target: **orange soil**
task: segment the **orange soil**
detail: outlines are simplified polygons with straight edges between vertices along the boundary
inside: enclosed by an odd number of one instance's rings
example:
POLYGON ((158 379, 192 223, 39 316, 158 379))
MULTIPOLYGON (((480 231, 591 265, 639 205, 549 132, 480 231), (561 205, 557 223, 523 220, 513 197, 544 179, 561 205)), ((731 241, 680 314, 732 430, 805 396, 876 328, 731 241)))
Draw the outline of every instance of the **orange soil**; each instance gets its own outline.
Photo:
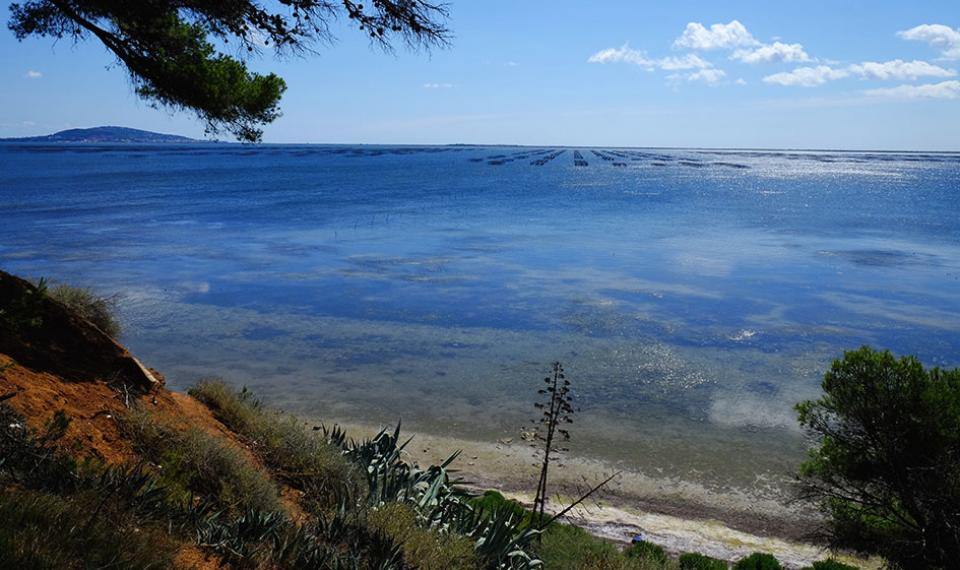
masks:
MULTIPOLYGON (((37 371, 17 363, 7 355, 0 354, 0 396, 16 394, 4 401, 24 418, 31 429, 38 430, 58 411, 62 410, 71 420, 68 430, 62 441, 63 448, 78 457, 92 457, 111 464, 131 463, 140 459, 131 444, 120 429, 117 418, 128 409, 125 395, 118 392, 102 380, 70 381, 49 372, 37 371)), ((138 404, 152 413, 161 422, 183 429, 200 429, 241 451, 250 462, 266 472, 261 461, 240 438, 219 421, 206 406, 187 395, 168 391, 160 384, 144 395, 129 395, 129 405, 138 404)), ((220 568, 219 562, 194 546, 185 546, 177 556, 177 567, 204 570, 220 568)), ((278 482, 282 503, 294 520, 301 521, 306 518, 299 504, 300 492, 278 482)))
MULTIPOLYGON (((59 443, 64 451, 80 458, 95 458, 110 464, 130 464, 141 460, 118 421, 131 406, 138 405, 163 423, 182 430, 199 429, 241 452, 249 462, 270 477, 262 462, 242 439, 214 417, 210 410, 190 396, 166 391, 161 373, 144 368, 125 348, 94 325, 39 292, 32 284, 0 270, 0 308, 19 310, 16 301, 30 302, 38 322, 25 329, 0 328, 0 400, 19 414, 32 430, 39 431, 60 410, 71 420, 66 434, 59 443)), ((192 545, 185 545, 178 554, 177 567, 205 570, 221 567, 219 561, 192 545)), ((282 503, 295 521, 306 519, 300 505, 300 492, 277 481, 282 503)))
POLYGON ((8 366, 0 374, 0 394, 17 393, 14 397, 5 402, 26 419, 30 429, 39 430, 60 409, 72 420, 64 441, 70 450, 81 456, 92 456, 114 464, 128 462, 136 457, 130 444, 120 434, 115 417, 125 409, 118 394, 104 382, 68 382, 50 373, 36 371, 14 363, 5 355, 0 355, 0 367, 8 366))
POLYGON ((223 566, 218 558, 208 554, 198 547, 190 545, 182 548, 178 551, 174 561, 175 568, 186 570, 220 570, 223 566))

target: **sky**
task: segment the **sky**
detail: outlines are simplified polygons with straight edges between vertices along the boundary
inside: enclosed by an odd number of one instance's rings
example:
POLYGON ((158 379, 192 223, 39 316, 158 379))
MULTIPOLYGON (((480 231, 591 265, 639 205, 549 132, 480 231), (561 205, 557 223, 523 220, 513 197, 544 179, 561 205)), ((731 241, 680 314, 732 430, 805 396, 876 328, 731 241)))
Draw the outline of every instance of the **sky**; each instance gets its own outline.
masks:
MULTIPOLYGON (((667 147, 960 150, 960 7, 956 0, 874 1, 699 1, 641 2, 633 0, 449 0, 452 46, 427 52, 384 53, 344 22, 332 26, 337 40, 312 57, 279 59, 269 51, 249 63, 255 70, 277 72, 289 87, 281 103, 283 116, 265 129, 265 143, 504 144, 667 147)), ((204 125, 189 113, 157 109, 136 98, 124 71, 99 43, 37 38, 18 42, 7 29, 0 30, 0 137, 45 134, 66 128, 117 125, 202 137, 204 125)))

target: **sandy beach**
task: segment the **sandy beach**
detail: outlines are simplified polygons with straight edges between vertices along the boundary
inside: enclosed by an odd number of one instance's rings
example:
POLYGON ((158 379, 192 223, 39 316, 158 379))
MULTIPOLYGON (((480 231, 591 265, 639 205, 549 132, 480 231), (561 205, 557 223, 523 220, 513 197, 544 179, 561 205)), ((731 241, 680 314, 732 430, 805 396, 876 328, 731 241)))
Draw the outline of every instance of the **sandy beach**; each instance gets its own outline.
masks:
MULTIPOLYGON (((708 489, 695 483, 655 478, 633 471, 622 471, 608 486, 567 516, 568 521, 610 541, 628 543, 638 534, 673 553, 696 552, 733 562, 757 550, 774 554, 787 568, 801 568, 832 554, 810 539, 818 521, 816 513, 790 503, 786 492, 779 497, 752 496, 742 492, 708 489)), ((406 448, 409 458, 421 465, 438 463, 460 450, 460 454, 453 466, 454 476, 476 491, 496 489, 508 497, 527 505, 532 504, 538 468, 535 450, 526 442, 517 438, 483 442, 424 433, 402 432, 413 439, 406 448)), ((616 471, 616 465, 575 457, 562 457, 559 467, 551 471, 552 498, 547 507, 553 512, 561 511, 579 491, 588 489, 616 471)), ((338 423, 352 437, 369 437, 381 428, 352 422, 338 423)), ((879 568, 879 564, 834 553, 835 557, 852 561, 865 568, 879 568)))

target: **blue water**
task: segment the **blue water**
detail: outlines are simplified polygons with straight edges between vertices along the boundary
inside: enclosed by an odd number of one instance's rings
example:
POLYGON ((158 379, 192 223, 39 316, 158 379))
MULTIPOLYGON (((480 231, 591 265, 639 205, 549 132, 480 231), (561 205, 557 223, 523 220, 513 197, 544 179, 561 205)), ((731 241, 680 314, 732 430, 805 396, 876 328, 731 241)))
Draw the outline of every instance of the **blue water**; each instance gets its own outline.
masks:
POLYGON ((791 406, 816 395, 823 370, 843 350, 866 344, 917 355, 929 365, 960 366, 960 154, 583 149, 461 147, 197 146, 57 146, 0 144, 0 267, 13 273, 87 285, 118 296, 126 345, 180 389, 207 375, 250 386, 272 403, 323 419, 390 423, 400 416, 412 428, 486 441, 514 436, 531 415, 536 385, 552 360, 561 360, 575 383, 581 414, 574 433, 574 454, 604 459, 635 470, 726 485, 747 484, 759 474, 789 472, 803 449, 791 406))

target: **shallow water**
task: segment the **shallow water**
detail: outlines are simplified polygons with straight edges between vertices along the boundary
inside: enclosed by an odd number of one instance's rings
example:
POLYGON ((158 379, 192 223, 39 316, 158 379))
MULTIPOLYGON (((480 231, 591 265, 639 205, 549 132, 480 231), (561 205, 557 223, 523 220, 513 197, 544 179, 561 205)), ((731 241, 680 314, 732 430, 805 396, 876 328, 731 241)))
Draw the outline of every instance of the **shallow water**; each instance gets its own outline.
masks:
POLYGON ((580 413, 574 431, 573 452, 669 479, 691 479, 709 486, 775 489, 803 452, 792 404, 816 396, 823 369, 844 350, 866 344, 919 355, 927 364, 957 366, 960 356, 960 154, 878 153, 515 148, 278 146, 65 146, 0 144, 0 268, 19 274, 83 284, 120 296, 125 342, 176 389, 212 374, 251 387, 272 403, 319 418, 390 423, 399 418, 414 429, 481 440, 514 437, 532 415, 533 394, 552 360, 561 360, 575 384, 580 413))

